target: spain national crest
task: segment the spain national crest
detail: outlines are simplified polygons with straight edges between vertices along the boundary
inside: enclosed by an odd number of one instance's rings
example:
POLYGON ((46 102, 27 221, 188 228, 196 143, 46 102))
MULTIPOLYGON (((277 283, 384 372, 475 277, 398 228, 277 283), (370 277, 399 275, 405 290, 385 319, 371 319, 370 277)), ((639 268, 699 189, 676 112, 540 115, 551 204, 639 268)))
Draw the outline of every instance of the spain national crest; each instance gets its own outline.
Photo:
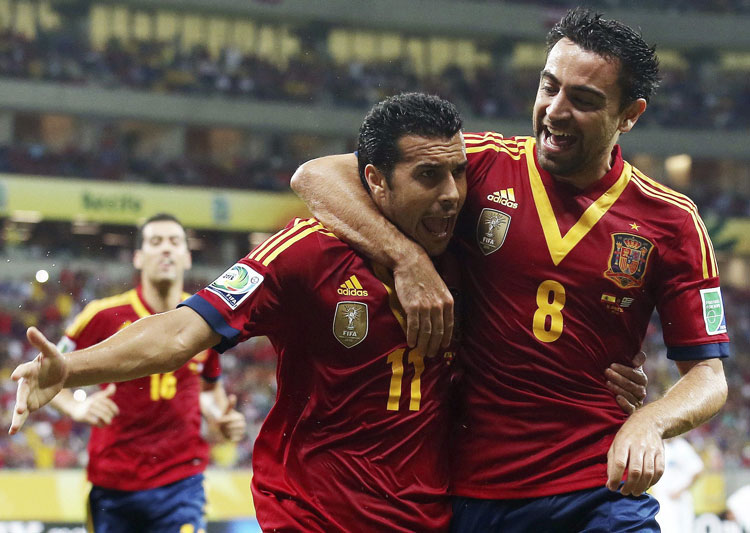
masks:
POLYGON ((649 257, 654 245, 649 240, 639 236, 626 233, 614 233, 612 237, 612 248, 608 269, 604 272, 604 276, 623 289, 637 288, 643 285, 643 279, 647 266, 649 257))

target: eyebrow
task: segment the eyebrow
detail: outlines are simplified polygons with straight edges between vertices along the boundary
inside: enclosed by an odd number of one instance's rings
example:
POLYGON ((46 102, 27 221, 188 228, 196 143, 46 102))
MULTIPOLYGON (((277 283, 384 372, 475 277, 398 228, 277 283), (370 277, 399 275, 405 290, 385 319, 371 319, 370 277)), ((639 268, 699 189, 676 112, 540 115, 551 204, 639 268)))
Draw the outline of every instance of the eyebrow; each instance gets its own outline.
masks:
MULTIPOLYGON (((585 85, 575 85, 571 87, 576 90, 586 92, 591 94, 601 99, 606 100, 607 98, 606 94, 599 90, 589 86, 585 85)), ((560 86, 561 84, 560 80, 549 71, 545 69, 541 71, 540 78, 548 78, 560 86)))
MULTIPOLYGON (((440 168, 446 165, 430 162, 424 162, 416 165, 415 169, 418 170, 427 169, 440 168)), ((456 166, 456 168, 461 170, 468 166, 468 160, 465 160, 456 166)))

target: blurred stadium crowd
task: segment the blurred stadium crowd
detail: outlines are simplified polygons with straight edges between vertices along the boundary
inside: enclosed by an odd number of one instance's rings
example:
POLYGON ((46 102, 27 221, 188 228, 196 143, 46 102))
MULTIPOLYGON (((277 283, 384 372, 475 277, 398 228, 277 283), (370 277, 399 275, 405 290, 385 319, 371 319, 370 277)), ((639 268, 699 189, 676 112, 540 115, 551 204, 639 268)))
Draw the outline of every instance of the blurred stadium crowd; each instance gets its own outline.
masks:
MULTIPOLYGON (((407 59, 369 63, 333 61, 324 48, 311 46, 282 64, 232 47, 223 47, 218 54, 211 54, 204 45, 196 45, 186 52, 177 43, 153 40, 122 41, 110 38, 102 48, 76 38, 69 32, 38 29, 34 38, 8 28, 0 33, 0 77, 50 82, 78 86, 92 86, 185 95, 334 106, 344 109, 362 109, 390 94, 417 89, 447 97, 473 116, 498 120, 501 129, 503 119, 528 121, 538 81, 538 69, 513 66, 510 62, 477 67, 470 73, 452 64, 437 74, 418 73, 407 59)), ((102 127, 95 146, 84 146, 76 137, 64 146, 51 146, 41 138, 15 136, 0 145, 0 172, 111 180, 278 191, 287 189, 289 176, 310 154, 301 153, 284 135, 266 132, 268 150, 261 156, 238 155, 220 160, 187 149, 181 154, 144 153, 135 148, 141 141, 136 133, 123 130, 116 122, 102 127)), ((750 125, 750 79, 746 72, 720 68, 710 53, 677 67, 664 68, 662 86, 640 122, 661 127, 733 131, 750 125)), ((684 192, 697 200, 704 214, 710 210, 733 216, 750 216, 750 198, 740 192, 694 181, 684 192)))
MULTIPOLYGON (((696 11, 719 13, 743 13, 750 12, 750 2, 746 0, 642 0, 637 3, 640 8, 645 8, 667 10, 672 10, 680 12, 689 11, 696 11)), ((585 5, 599 9, 632 7, 633 3, 628 0, 589 0, 585 5)), ((571 4, 565 0, 526 0, 525 3, 566 8, 571 4)), ((506 1, 508 0, 473 0, 481 2, 506 1)))
MULTIPOLYGON (((528 119, 539 78, 539 69, 518 69, 491 67, 480 68, 471 76, 457 66, 449 66, 434 75, 420 76, 408 61, 391 61, 368 64, 358 61, 338 65, 322 50, 310 47, 283 66, 232 47, 225 47, 214 57, 205 46, 197 45, 187 52, 170 42, 149 40, 127 43, 111 38, 101 50, 64 32, 40 31, 34 39, 7 29, 0 37, 0 76, 74 84, 87 84, 171 93, 308 103, 323 103, 346 107, 364 108, 386 96, 418 87, 449 99, 479 117, 528 119)), ((750 120, 750 81, 745 74, 721 69, 710 58, 692 62, 684 68, 667 68, 663 73, 662 87, 642 121, 668 127, 731 129, 746 127, 750 120)))

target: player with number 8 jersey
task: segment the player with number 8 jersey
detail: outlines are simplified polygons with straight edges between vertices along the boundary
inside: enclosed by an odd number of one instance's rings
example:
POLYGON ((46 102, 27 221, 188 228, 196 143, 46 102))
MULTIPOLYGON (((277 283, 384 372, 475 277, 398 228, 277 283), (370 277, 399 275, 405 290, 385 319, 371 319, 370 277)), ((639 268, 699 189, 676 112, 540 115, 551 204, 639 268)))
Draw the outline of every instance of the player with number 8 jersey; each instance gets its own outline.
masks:
MULTIPOLYGON (((95 486, 122 491, 141 491, 163 486, 203 472, 208 462, 209 449, 201 434, 201 413, 199 407, 199 395, 201 391, 201 378, 210 382, 218 381, 221 373, 218 352, 207 350, 197 355, 189 362, 174 372, 159 374, 118 383, 112 400, 119 406, 119 414, 113 418, 111 423, 102 427, 92 427, 89 445, 88 479, 95 486)), ((87 305, 67 330, 59 345, 62 352, 86 348, 106 339, 141 318, 155 314, 144 300, 139 286, 122 294, 94 301, 87 305)))
POLYGON ((462 362, 466 369, 461 390, 466 407, 457 435, 453 478, 455 495, 483 499, 533 498, 602 486, 607 478, 605 457, 615 434, 627 417, 618 407, 600 376, 611 363, 626 364, 641 347, 654 307, 659 311, 668 358, 679 361, 728 356, 728 343, 715 257, 709 237, 692 201, 644 175, 622 159, 619 146, 614 146, 611 171, 583 191, 556 180, 538 165, 534 137, 505 138, 495 133, 465 134, 469 163, 467 200, 457 228, 467 299, 472 299, 465 318, 462 362))
POLYGON ((453 352, 450 348, 431 359, 407 348, 403 315, 396 298, 390 271, 362 258, 314 219, 297 219, 246 256, 212 284, 181 304, 198 312, 223 339, 220 351, 252 336, 267 335, 278 353, 276 402, 264 422, 254 446, 252 491, 258 519, 264 530, 271 531, 439 531, 446 530, 451 512, 448 498, 449 458, 445 444, 449 422, 447 398, 451 387, 453 352))

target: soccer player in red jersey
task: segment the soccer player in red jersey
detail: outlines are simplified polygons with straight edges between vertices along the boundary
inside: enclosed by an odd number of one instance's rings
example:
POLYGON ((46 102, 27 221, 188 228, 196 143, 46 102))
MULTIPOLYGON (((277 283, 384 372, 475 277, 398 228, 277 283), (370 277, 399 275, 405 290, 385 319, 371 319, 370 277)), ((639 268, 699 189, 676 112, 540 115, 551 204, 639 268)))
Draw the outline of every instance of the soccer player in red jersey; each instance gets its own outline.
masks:
MULTIPOLYGON (((63 356, 36 330, 30 330, 30 340, 43 351, 44 357, 19 369, 19 402, 11 432, 15 432, 26 417, 25 405, 34 410, 56 392, 67 378, 66 385, 126 379, 171 370, 189 360, 194 353, 215 345, 220 351, 254 335, 268 335, 279 354, 277 399, 255 442, 252 487, 259 523, 265 531, 346 532, 357 531, 446 532, 452 511, 448 495, 449 453, 447 443, 454 349, 450 346, 431 358, 407 347, 403 314, 395 295, 392 276, 389 270, 360 256, 314 219, 296 219, 175 310, 140 320, 98 345, 63 356)), ((434 257, 446 250, 466 194, 466 156, 459 115, 453 105, 436 97, 414 94, 392 98, 372 108, 360 130, 359 159, 362 180, 380 211, 434 257)), ((448 264, 442 269, 449 285, 454 285, 448 264)))
MULTIPOLYGON (((204 350, 175 370, 114 384, 102 384, 102 390, 79 402, 68 389, 60 392, 51 402, 54 407, 76 420, 93 425, 90 437, 87 475, 92 484, 88 508, 92 527, 98 533, 174 533, 192 525, 191 531, 197 532, 205 530, 203 476, 208 461, 209 447, 201 435, 201 412, 227 439, 238 440, 245 434, 245 418, 233 408, 235 399, 227 397, 220 380, 221 371, 218 355, 214 350, 204 350)), ((182 292, 184 271, 190 267, 191 261, 184 229, 175 217, 160 213, 148 219, 139 230, 132 264, 140 271, 140 286, 121 294, 89 303, 68 328, 58 346, 63 353, 81 349, 94 345, 145 317, 174 308, 188 296, 182 292)))
MULTIPOLYGON (((652 180, 623 160, 616 140, 635 125, 658 81, 655 53, 632 29, 579 8, 568 13, 548 34, 549 49, 534 107, 534 137, 506 137, 493 133, 466 135, 468 161, 466 206, 456 230, 457 248, 466 280, 465 332, 460 358, 466 371, 462 383, 463 412, 454 437, 452 491, 455 496, 452 530, 489 532, 658 531, 655 500, 643 492, 659 478, 664 467, 662 439, 690 430, 714 415, 726 400, 726 386, 721 358, 728 356, 728 342, 716 263, 710 239, 692 201, 652 180), (659 310, 669 357, 675 361, 682 377, 664 396, 625 419, 601 377, 610 364, 625 365, 641 344, 654 308, 659 310)), ((344 240, 393 270, 398 294, 407 312, 409 342, 430 353, 450 338, 453 321, 450 297, 422 250, 379 216, 355 185, 355 160, 350 154, 308 162, 296 174, 292 185, 308 202, 315 214, 344 240)))

